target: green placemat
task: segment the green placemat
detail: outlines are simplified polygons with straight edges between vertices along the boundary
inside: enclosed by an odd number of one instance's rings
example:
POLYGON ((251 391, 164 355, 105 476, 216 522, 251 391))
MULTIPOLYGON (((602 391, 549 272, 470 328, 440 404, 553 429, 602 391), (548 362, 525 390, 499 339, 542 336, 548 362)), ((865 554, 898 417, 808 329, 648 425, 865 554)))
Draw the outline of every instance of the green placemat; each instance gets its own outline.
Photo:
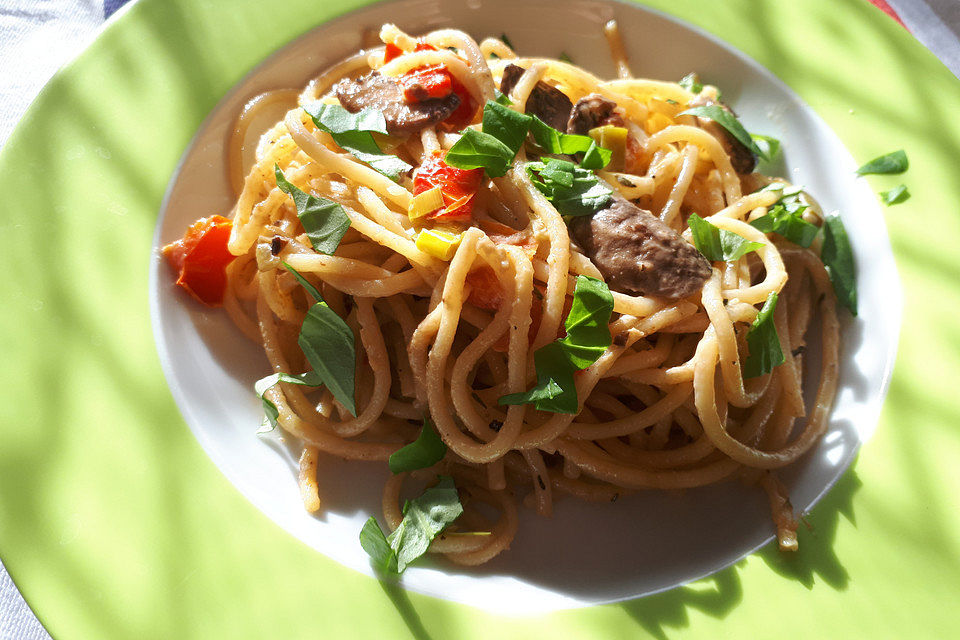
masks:
MULTIPOLYGON (((648 3, 712 32, 762 63, 800 94, 833 128, 859 161, 902 147, 911 158, 909 202, 887 210, 886 217, 905 290, 904 328, 896 370, 879 429, 854 466, 814 511, 795 558, 767 549, 710 578, 645 599, 530 618, 506 618, 389 587, 338 565, 280 530, 235 491, 199 447, 174 406, 156 359, 148 316, 147 275, 155 217, 169 176, 201 121, 223 94, 262 58, 321 21, 366 3, 290 0, 278 11, 256 0, 139 0, 45 88, 0 155, 0 297, 6 305, 0 316, 3 442, 0 448, 0 555, 43 624, 58 638, 384 638, 677 637, 948 637, 956 633, 960 590, 960 490, 957 383, 960 379, 960 257, 960 182, 954 176, 960 154, 960 87, 954 77, 904 30, 863 0, 734 1, 660 0, 648 3)), ((898 178, 869 178, 877 191, 895 186, 898 178)))

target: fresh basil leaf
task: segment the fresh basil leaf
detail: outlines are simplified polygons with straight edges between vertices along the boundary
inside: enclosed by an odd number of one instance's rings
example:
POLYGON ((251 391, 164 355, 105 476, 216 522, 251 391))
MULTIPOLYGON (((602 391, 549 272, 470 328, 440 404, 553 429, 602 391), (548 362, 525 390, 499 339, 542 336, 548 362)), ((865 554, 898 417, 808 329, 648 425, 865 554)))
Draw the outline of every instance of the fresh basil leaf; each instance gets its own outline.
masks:
POLYGON ((679 81, 679 85, 691 93, 698 94, 704 89, 697 73, 693 72, 686 75, 679 81))
POLYGON ((743 378, 751 378, 769 373, 777 366, 785 362, 773 317, 779 294, 775 292, 771 292, 749 330, 746 337, 749 353, 743 364, 743 378))
POLYGON ((447 476, 441 476, 438 484, 428 489, 419 497, 405 504, 403 519, 397 528, 387 538, 390 548, 395 552, 397 560, 397 572, 402 573, 409 564, 426 553, 432 540, 463 513, 463 509, 453 479, 447 476))
POLYGON ((718 105, 692 107, 677 115, 691 115, 708 118, 725 128, 732 136, 755 155, 762 156, 761 152, 751 136, 734 116, 726 109, 718 105))
POLYGON ((502 33, 500 37, 501 41, 505 43, 509 48, 515 52, 516 51, 512 43, 509 39, 505 33, 502 33))
POLYGON ((319 103, 304 106, 304 110, 310 115, 315 125, 320 129, 330 134, 336 144, 390 179, 397 181, 413 167, 394 155, 382 152, 371 134, 373 132, 387 134, 386 123, 382 113, 373 108, 366 108, 357 113, 351 113, 341 106, 319 103))
POLYGON ((573 64, 573 61, 571 57, 564 51, 563 50, 560 54, 558 59, 569 64, 573 64))
POLYGON ((534 404, 537 410, 568 414, 576 414, 579 410, 574 374, 594 363, 611 344, 609 323, 613 308, 613 298, 607 285, 599 280, 581 275, 577 279, 571 309, 565 321, 566 336, 539 349, 534 354, 535 366, 537 374, 537 385, 529 391, 501 396, 497 402, 502 405, 534 404))
POLYGON ((585 169, 596 170, 601 169, 609 163, 612 157, 612 150, 601 147, 594 142, 585 153, 579 165, 585 169))
POLYGON ((566 349, 568 358, 577 369, 585 369, 594 363, 606 350, 612 341, 609 329, 609 322, 614 306, 614 300, 607 285, 603 281, 590 277, 581 275, 577 277, 571 308, 565 321, 566 336, 558 341, 566 349))
POLYGON ((768 210, 767 214, 751 222, 752 226, 765 233, 776 233, 793 243, 803 247, 809 247, 819 232, 819 227, 803 220, 802 215, 805 210, 809 208, 800 198, 804 187, 796 185, 786 185, 781 182, 775 182, 764 187, 759 191, 781 191, 781 196, 768 210))
POLYGON ((518 405, 535 403, 538 409, 543 410, 541 402, 555 398, 561 395, 564 390, 553 378, 548 376, 542 379, 538 379, 537 385, 529 391, 503 395, 498 400, 498 404, 503 405, 518 405))
POLYGON ((763 246, 763 243, 748 240, 737 234, 717 227, 694 213, 689 216, 688 223, 696 248, 710 261, 733 261, 752 251, 756 250, 763 246))
POLYGON ((351 223, 341 204, 326 198, 308 194, 295 186, 286 179, 279 166, 275 164, 275 174, 278 187, 293 199, 297 210, 297 214, 313 248, 322 254, 333 255, 351 223))
POLYGON ((334 396, 352 415, 356 416, 355 389, 355 350, 354 335, 346 323, 324 302, 317 302, 310 308, 304 320, 298 339, 298 343, 311 367, 320 375, 324 383, 334 396))
POLYGON ((467 127, 462 133, 460 138, 447 153, 444 159, 448 165, 463 169, 483 168, 489 177, 499 177, 505 175, 512 164, 515 152, 500 140, 492 135, 467 127))
POLYGON ((429 418, 425 418, 421 432, 415 441, 403 447, 391 455, 387 461, 391 472, 395 474, 429 467, 442 460, 447 451, 447 447, 437 433, 432 422, 429 418))
POLYGON ((318 290, 311 285, 290 265, 283 263, 286 268, 304 285, 317 301, 307 312, 298 339, 298 343, 308 362, 324 384, 334 396, 352 415, 356 416, 355 389, 355 339, 352 331, 343 319, 334 312, 323 300, 318 290))
POLYGON ((373 108, 365 108, 358 112, 354 113, 339 105, 316 102, 303 107, 314 121, 316 125, 332 135, 338 135, 349 132, 356 131, 374 132, 386 135, 387 131, 385 118, 380 110, 373 108))
POLYGON ((389 544, 375 517, 371 516, 366 522, 361 530, 359 537, 361 546, 370 557, 374 568, 383 573, 398 573, 396 554, 389 544))
POLYGON ((579 410, 574 377, 577 368, 571 362, 563 345, 556 341, 537 350, 534 354, 534 358, 537 375, 537 385, 529 391, 501 396, 498 400, 499 405, 534 404, 536 409, 555 413, 576 414, 579 410))
POLYGON ((526 165, 527 172, 531 177, 533 183, 553 204, 560 214, 566 216, 574 216, 591 215, 608 205, 612 197, 612 189, 592 172, 579 167, 568 161, 550 158, 547 162, 533 162, 526 165))
POLYGON ((559 154, 572 155, 576 153, 587 152, 596 142, 588 136, 564 133, 550 126, 534 115, 530 124, 530 129, 538 145, 548 154, 559 154))
POLYGON ((824 236, 821 251, 821 258, 830 277, 836 295, 839 302, 850 310, 853 315, 857 316, 857 298, 855 265, 852 251, 846 231, 839 214, 835 212, 824 216, 824 236))
POLYGON ((545 183, 560 185, 566 187, 572 187, 574 183, 576 166, 574 163, 566 160, 550 158, 543 164, 543 168, 539 171, 541 180, 545 183))
POLYGON ((488 101, 484 107, 482 119, 482 132, 491 135, 499 140, 512 151, 514 157, 526 139, 530 126, 531 116, 516 111, 494 101, 488 101))
POLYGON ((282 260, 282 264, 307 291, 313 297, 316 302, 325 302, 320 292, 301 274, 287 263, 282 260))
POLYGON ((909 166, 909 162, 905 151, 901 149, 878 157, 866 163, 856 170, 857 175, 879 174, 899 174, 905 172, 909 166))
POLYGON ((513 102, 508 95, 503 93, 497 89, 495 92, 495 101, 499 104, 506 106, 509 106, 513 104, 513 102))
POLYGON ((896 187, 888 191, 884 191, 880 193, 882 201, 888 206, 901 203, 910 198, 910 194, 905 184, 901 184, 896 187))
POLYGON ((316 387, 322 385, 322 381, 314 371, 309 371, 304 373, 295 375, 283 373, 276 373, 258 380, 254 386, 256 393, 261 400, 265 416, 264 423, 258 433, 263 433, 273 430, 277 425, 277 420, 279 416, 279 411, 275 404, 264 395, 267 390, 280 382, 285 382, 298 385, 316 387))
POLYGON ((760 134, 750 134, 759 151, 760 158, 768 162, 773 160, 778 154, 780 150, 780 141, 773 137, 760 134))
POLYGON ((765 233, 773 232, 802 247, 809 247, 819 232, 819 227, 805 221, 800 217, 789 213, 781 207, 773 209, 767 214, 751 222, 752 226, 765 233))

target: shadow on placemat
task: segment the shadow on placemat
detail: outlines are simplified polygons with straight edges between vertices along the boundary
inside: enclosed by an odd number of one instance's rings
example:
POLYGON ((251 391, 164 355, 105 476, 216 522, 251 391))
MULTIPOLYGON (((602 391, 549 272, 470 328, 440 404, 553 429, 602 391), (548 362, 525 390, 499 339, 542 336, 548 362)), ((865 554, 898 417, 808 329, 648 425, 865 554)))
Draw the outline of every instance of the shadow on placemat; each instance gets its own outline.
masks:
MULTIPOLYGON (((797 581, 810 590, 818 580, 836 590, 845 590, 850 578, 833 549, 837 529, 841 515, 854 525, 853 496, 862 484, 854 469, 850 468, 817 506, 809 519, 803 519, 809 525, 805 529, 802 523, 799 533, 799 550, 795 553, 780 552, 774 541, 755 554, 771 569, 785 578, 797 581)), ((691 608, 718 619, 724 618, 736 608, 743 596, 739 572, 746 560, 690 585, 676 588, 667 592, 626 602, 620 605, 640 626, 654 637, 663 640, 668 639, 666 628, 676 629, 689 626, 691 608)))

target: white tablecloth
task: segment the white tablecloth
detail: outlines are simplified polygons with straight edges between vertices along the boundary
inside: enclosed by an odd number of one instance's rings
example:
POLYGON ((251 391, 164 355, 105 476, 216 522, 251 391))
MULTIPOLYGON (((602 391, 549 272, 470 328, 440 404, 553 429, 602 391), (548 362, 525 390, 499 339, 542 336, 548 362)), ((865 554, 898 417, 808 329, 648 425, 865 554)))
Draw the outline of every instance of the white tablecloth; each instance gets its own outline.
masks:
MULTIPOLYGON (((0 148, 4 144, 20 118, 42 87, 58 68, 71 59, 91 41, 104 21, 128 0, 0 0, 0 148)), ((954 74, 960 77, 960 0, 886 0, 912 33, 947 65, 954 74)), ((29 609, 4 568, 0 563, 0 640, 41 640, 51 638, 29 609)))

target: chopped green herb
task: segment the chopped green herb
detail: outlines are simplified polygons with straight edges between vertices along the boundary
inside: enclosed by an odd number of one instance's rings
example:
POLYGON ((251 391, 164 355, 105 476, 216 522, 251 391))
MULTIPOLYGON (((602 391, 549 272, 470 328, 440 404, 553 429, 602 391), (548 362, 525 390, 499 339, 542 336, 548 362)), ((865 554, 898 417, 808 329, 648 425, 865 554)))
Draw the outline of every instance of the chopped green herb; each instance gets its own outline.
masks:
POLYGON ((362 548, 371 558, 372 563, 375 569, 383 573, 399 573, 397 567, 397 557, 377 521, 372 515, 366 522, 360 532, 360 543, 362 548))
POLYGON ((356 415, 355 390, 355 338, 350 328, 325 302, 318 291, 312 286, 292 267, 284 262, 283 266, 296 276, 298 281, 305 286, 317 302, 311 306, 304 320, 298 339, 298 343, 308 362, 324 384, 331 392, 336 400, 349 410, 351 414, 356 415))
POLYGON ((565 62, 569 64, 573 64, 573 61, 571 57, 564 51, 563 50, 560 54, 558 59, 563 62, 565 62))
POLYGON ((513 104, 513 102, 508 95, 503 93, 499 89, 495 89, 495 102, 505 106, 509 106, 513 104))
POLYGON ((755 155, 768 159, 761 151, 751 136, 740 123, 729 111, 718 105, 692 107, 677 115, 691 115, 708 118, 716 122, 724 128, 738 141, 755 155))
POLYGON ((432 422, 429 418, 425 418, 421 432, 417 440, 401 448, 389 457, 388 464, 391 471, 395 474, 429 467, 440 461, 446 453, 447 447, 436 432, 432 422))
POLYGON ((295 204, 300 221, 313 248, 322 254, 333 255, 350 225, 350 220, 342 206, 338 203, 323 197, 308 194, 295 186, 287 180, 277 164, 275 164, 275 174, 278 187, 292 198, 295 204))
POLYGON ((609 328, 609 322, 614 303, 612 295, 607 285, 600 280, 584 276, 578 276, 570 310, 565 320, 566 335, 558 342, 565 348, 571 363, 579 369, 585 369, 594 363, 610 345, 612 340, 609 328))
POLYGON ((537 350, 534 355, 537 378, 537 385, 529 391, 502 396, 497 402, 502 405, 527 404, 533 403, 538 410, 557 413, 574 414, 579 410, 579 406, 574 377, 575 372, 586 368, 595 362, 612 343, 608 324, 613 310, 613 298, 606 284, 599 280, 581 275, 577 279, 571 309, 565 321, 566 336, 537 350))
POLYGON ((279 411, 275 404, 264 396, 265 392, 279 382, 285 382, 298 385, 316 387, 322 385, 322 381, 317 373, 312 370, 301 374, 294 375, 283 373, 276 373, 258 380, 254 385, 255 391, 261 400, 265 416, 264 423, 257 432, 258 434, 272 431, 277 425, 277 419, 279 415, 279 411))
POLYGON ((320 292, 301 274, 284 261, 282 264, 307 291, 312 296, 316 302, 325 302, 320 292))
POLYGON ((396 181, 404 174, 411 170, 412 166, 406 163, 396 156, 382 152, 371 134, 373 132, 387 135, 386 122, 382 113, 375 108, 366 108, 357 113, 351 113, 341 106, 321 103, 317 102, 303 107, 318 128, 330 134, 336 144, 370 166, 377 171, 396 181))
POLYGON ((759 134, 750 134, 759 151, 759 156, 766 161, 772 161, 779 153, 781 144, 779 140, 770 136, 759 134))
POLYGON ((511 159, 515 156, 526 139, 530 126, 531 116, 521 113, 494 101, 488 101, 483 110, 482 123, 482 132, 496 138, 512 151, 511 159))
POLYGON ((901 184, 890 190, 881 192, 880 195, 883 202, 888 206, 901 203, 909 199, 910 194, 905 184, 901 184))
POLYGON ((406 503, 403 510, 404 516, 397 529, 385 537, 375 518, 371 517, 365 524, 360 533, 360 545, 372 558, 375 568, 383 572, 401 574, 409 564, 426 553, 432 540, 462 514, 463 510, 452 478, 440 475, 438 484, 426 490, 420 497, 406 503))
POLYGON ((693 72, 683 77, 679 82, 679 85, 691 93, 698 94, 704 89, 697 73, 693 72))
POLYGON ((564 348, 556 341, 537 350, 534 354, 534 358, 537 375, 537 383, 531 390, 502 396, 498 400, 498 404, 505 405, 534 404, 537 410, 576 415, 579 409, 574 378, 575 368, 570 361, 564 348))
POLYGON ((743 374, 745 378, 752 378, 769 373, 777 366, 785 362, 773 317, 779 294, 771 292, 749 330, 746 339, 749 353, 743 364, 743 374))
POLYGON ((909 162, 906 154, 904 150, 898 150, 893 152, 880 156, 868 162, 860 167, 856 172, 858 175, 879 174, 899 174, 905 172, 909 166, 909 162))
POLYGON ((717 227, 694 213, 689 216, 688 223, 696 248, 710 261, 735 261, 747 253, 758 249, 763 246, 763 243, 748 240, 737 234, 717 227))
POLYGON ((568 161, 551 158, 544 162, 531 162, 526 165, 526 169, 537 189, 542 192, 555 207, 561 215, 570 216, 591 215, 608 205, 612 197, 612 189, 592 172, 575 165, 568 161))
POLYGON ((447 153, 444 160, 448 165, 463 169, 483 168, 488 176, 493 177, 504 176, 511 166, 515 153, 502 141, 490 134, 467 128, 462 133, 460 138, 447 153))
POLYGON ((612 150, 601 147, 594 142, 587 150, 584 154, 583 158, 580 162, 580 166, 585 169, 598 170, 606 166, 610 161, 612 157, 612 150))
POLYGON ((508 46, 511 50, 515 51, 515 49, 512 43, 508 37, 505 33, 502 33, 500 37, 501 41, 508 46))
POLYGON ((557 184, 566 187, 573 187, 576 165, 572 162, 565 160, 552 158, 547 160, 542 169, 539 170, 541 180, 557 184))
POLYGON ((532 116, 532 121, 530 125, 530 129, 538 145, 548 154, 563 154, 572 155, 576 153, 587 152, 595 143, 591 137, 580 135, 563 133, 547 124, 536 116, 532 116))
POLYGON ((830 277, 836 295, 839 302, 850 310, 855 317, 857 313, 857 300, 855 267, 853 255, 846 230, 838 213, 834 212, 825 216, 824 223, 824 237, 821 252, 821 258, 830 277))
POLYGON ((762 191, 782 191, 781 197, 768 209, 768 213, 750 223, 754 227, 765 233, 773 232, 800 246, 809 247, 819 232, 819 227, 803 220, 802 213, 810 207, 799 198, 804 188, 797 186, 787 186, 783 183, 773 183, 763 188, 762 191))

